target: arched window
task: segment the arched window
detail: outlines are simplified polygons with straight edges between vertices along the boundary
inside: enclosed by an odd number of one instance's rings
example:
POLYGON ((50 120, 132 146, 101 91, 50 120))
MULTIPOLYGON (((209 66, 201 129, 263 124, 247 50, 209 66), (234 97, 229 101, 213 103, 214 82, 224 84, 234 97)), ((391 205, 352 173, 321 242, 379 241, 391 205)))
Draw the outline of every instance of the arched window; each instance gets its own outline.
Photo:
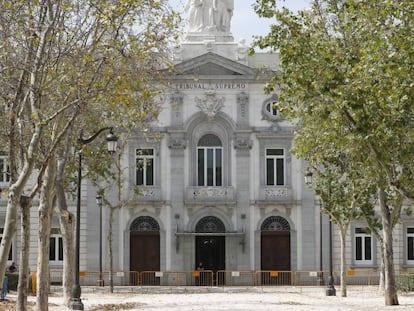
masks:
POLYGON ((213 216, 209 216, 202 218, 197 224, 195 230, 196 228, 196 232, 209 233, 220 233, 225 232, 225 226, 223 222, 218 218, 213 216))
POLYGON ((198 186, 222 186, 223 154, 223 149, 222 144, 219 138, 212 134, 207 134, 202 137, 199 141, 197 147, 197 170, 198 186))
POLYGON ((154 218, 147 216, 140 216, 135 219, 131 225, 130 228, 131 231, 145 231, 149 232, 160 231, 160 228, 158 223, 154 218))
POLYGON ((264 221, 261 227, 261 231, 290 231, 290 226, 288 222, 285 218, 278 216, 271 216, 264 221))

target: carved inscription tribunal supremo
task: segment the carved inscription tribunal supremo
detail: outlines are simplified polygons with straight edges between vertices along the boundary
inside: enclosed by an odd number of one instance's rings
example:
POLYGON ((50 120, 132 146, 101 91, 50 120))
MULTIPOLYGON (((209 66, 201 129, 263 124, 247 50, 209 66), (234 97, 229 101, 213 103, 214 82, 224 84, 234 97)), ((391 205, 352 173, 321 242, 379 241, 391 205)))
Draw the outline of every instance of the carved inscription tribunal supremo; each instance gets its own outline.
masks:
POLYGON ((172 89, 181 90, 191 90, 193 89, 208 90, 233 89, 238 90, 243 90, 247 89, 248 85, 245 83, 232 82, 214 83, 192 82, 187 82, 183 83, 174 83, 170 84, 170 85, 172 89))

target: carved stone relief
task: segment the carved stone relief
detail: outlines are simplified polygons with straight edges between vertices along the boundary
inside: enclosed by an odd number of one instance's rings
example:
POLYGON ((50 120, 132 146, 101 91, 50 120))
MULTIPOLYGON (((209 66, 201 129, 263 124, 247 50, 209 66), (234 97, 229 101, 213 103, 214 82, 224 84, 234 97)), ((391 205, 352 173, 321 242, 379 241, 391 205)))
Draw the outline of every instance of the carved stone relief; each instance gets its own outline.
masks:
POLYGON ((220 97, 222 98, 217 97, 217 95, 215 91, 207 91, 204 98, 199 98, 197 97, 195 98, 197 107, 206 115, 209 120, 213 120, 216 115, 224 106, 225 97, 220 97))

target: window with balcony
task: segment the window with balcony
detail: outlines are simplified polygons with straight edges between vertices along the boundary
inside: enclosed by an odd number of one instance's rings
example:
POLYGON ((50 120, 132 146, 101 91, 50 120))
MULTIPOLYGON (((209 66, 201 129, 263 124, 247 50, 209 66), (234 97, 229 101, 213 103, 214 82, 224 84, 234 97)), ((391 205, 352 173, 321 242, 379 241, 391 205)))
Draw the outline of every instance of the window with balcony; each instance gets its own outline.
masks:
POLYGON ((154 186, 154 149, 151 148, 147 149, 136 149, 136 185, 141 186, 154 186))
POLYGON ((59 234, 51 234, 50 238, 49 255, 49 262, 52 263, 62 263, 63 261, 63 239, 61 235, 59 234))
POLYGON ((354 242, 355 252, 355 263, 358 264, 364 265, 365 264, 372 264, 373 262, 373 249, 372 236, 366 232, 366 230, 362 228, 355 228, 354 242))
POLYGON ((198 186, 222 186, 223 158, 223 149, 222 144, 220 140, 217 136, 211 134, 207 134, 202 137, 199 141, 197 147, 197 174, 198 186))
POLYGON ((284 149, 274 149, 268 148, 270 149, 266 149, 265 159, 266 163, 266 186, 285 186, 285 153, 284 149))

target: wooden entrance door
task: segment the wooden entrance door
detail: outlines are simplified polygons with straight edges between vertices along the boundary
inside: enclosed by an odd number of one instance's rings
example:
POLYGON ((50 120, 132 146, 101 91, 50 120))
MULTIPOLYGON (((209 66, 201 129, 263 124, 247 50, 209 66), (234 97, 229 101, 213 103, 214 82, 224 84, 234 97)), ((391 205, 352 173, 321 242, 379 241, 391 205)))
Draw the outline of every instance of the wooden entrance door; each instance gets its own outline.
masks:
POLYGON ((261 237, 261 269, 264 270, 285 271, 289 271, 291 267, 290 264, 291 259, 290 256, 290 231, 271 231, 269 232, 262 232, 261 237))
POLYGON ((130 271, 159 271, 160 267, 160 239, 159 232, 131 232, 130 241, 130 271))
POLYGON ((160 237, 159 232, 131 232, 130 237, 130 270, 135 272, 131 272, 131 279, 130 281, 131 285, 159 285, 159 278, 155 278, 155 273, 160 270, 160 237))

